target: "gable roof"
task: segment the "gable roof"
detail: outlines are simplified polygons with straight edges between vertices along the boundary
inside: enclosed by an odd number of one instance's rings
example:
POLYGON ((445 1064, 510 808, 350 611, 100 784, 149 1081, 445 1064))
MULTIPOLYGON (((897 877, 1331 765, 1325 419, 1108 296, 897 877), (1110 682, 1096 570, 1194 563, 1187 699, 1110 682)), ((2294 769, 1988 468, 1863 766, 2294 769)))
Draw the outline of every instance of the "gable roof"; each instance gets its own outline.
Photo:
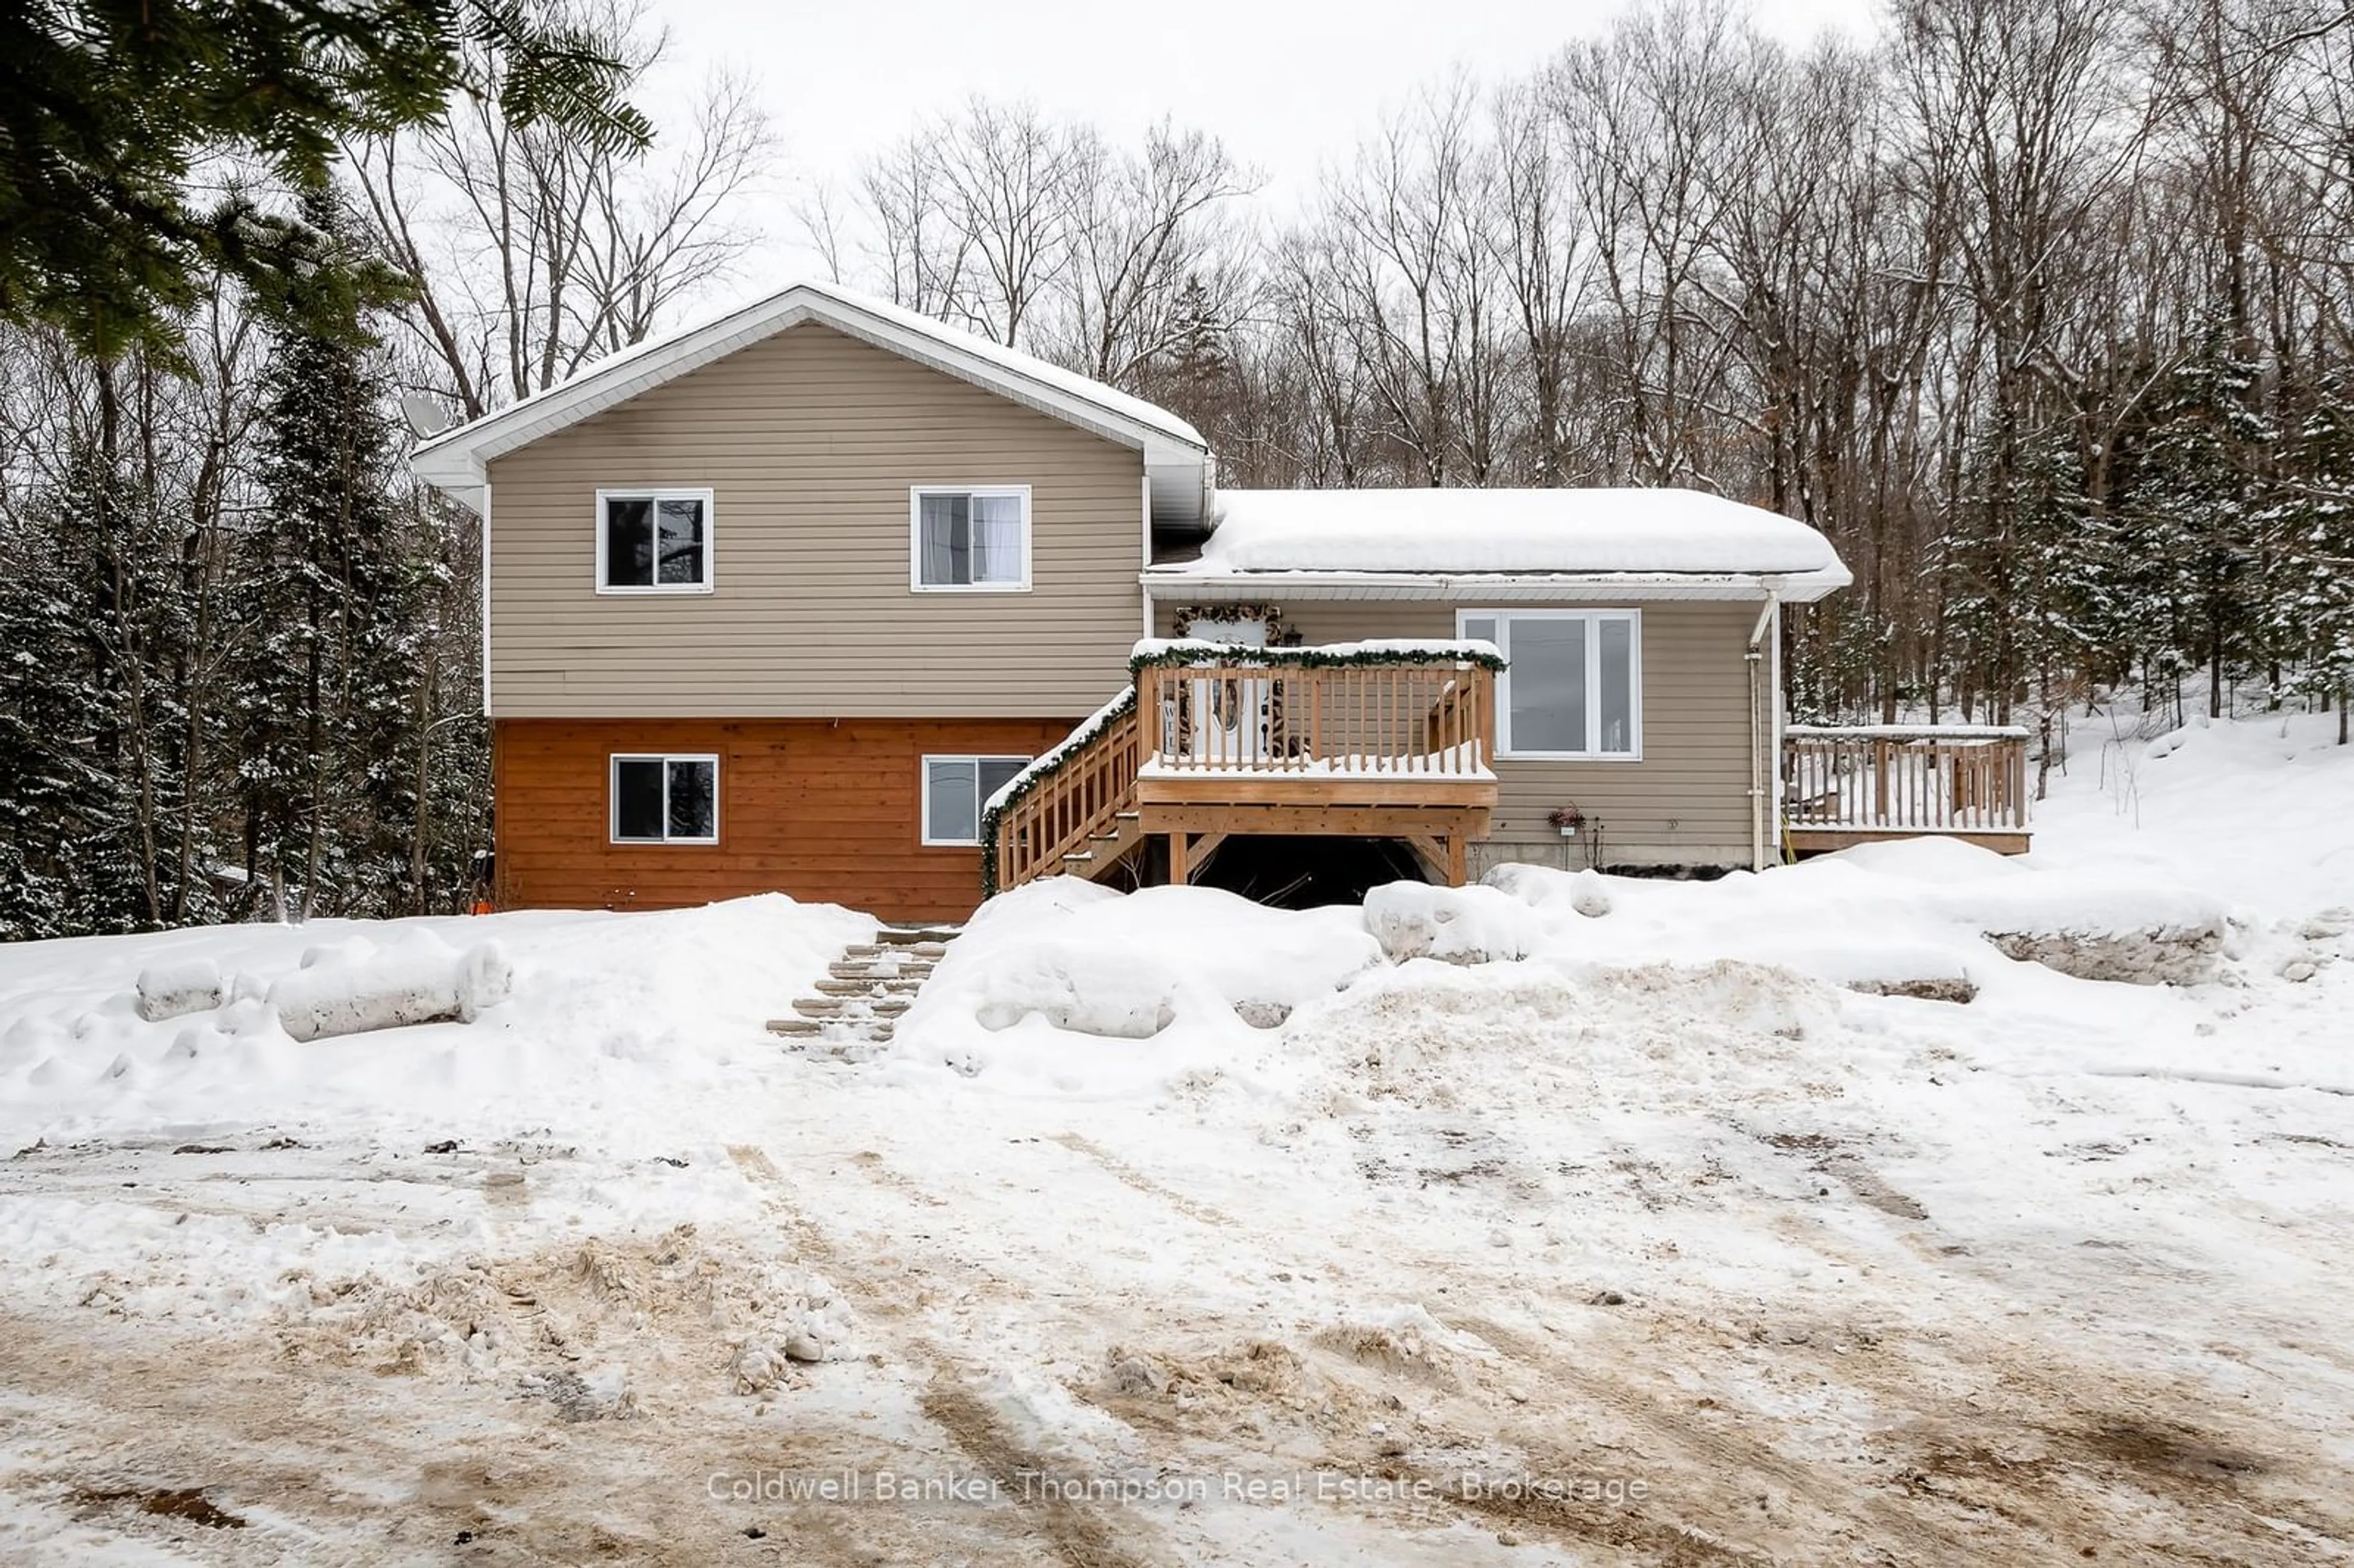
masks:
POLYGON ((1792 600, 1812 599, 1850 583, 1850 576, 1826 536, 1799 520, 1702 492, 1668 488, 1524 489, 1400 488, 1355 490, 1220 491, 1213 530, 1193 559, 1157 561, 1143 576, 1147 587, 1227 598, 1278 593, 1335 597, 1447 597, 1460 591, 1505 592, 1510 597, 1623 595, 1659 598, 1751 598, 1769 588, 1792 600))
POLYGON ((646 340, 600 359, 559 385, 422 441, 409 457, 413 472, 477 506, 490 461, 744 347, 805 323, 816 323, 1001 395, 1141 452, 1153 484, 1155 516, 1186 523, 1201 517, 1209 467, 1206 444, 1195 428, 1162 408, 1057 366, 882 300, 827 283, 798 281, 758 301, 695 325, 646 340))

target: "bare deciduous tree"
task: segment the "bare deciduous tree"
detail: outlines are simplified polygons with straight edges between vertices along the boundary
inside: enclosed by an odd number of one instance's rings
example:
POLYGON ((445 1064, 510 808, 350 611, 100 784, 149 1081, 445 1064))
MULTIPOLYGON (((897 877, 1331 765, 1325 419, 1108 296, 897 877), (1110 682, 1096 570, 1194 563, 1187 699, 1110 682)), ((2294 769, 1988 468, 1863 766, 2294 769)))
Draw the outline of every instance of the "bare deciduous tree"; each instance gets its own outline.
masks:
MULTIPOLYGON (((374 241, 408 276, 415 296, 405 320, 440 392, 468 418, 562 381, 592 359, 644 338, 668 305, 723 275, 758 238, 735 217, 738 196, 765 176, 777 151, 765 119, 744 80, 720 73, 670 112, 667 97, 654 99, 657 147, 642 154, 602 150, 546 127, 508 124, 491 91, 459 100, 447 122, 346 148, 374 241)), ((631 64, 629 93, 645 98, 661 80, 663 39, 644 35, 642 0, 607 0, 579 18, 631 64)), ((487 58, 477 68, 487 78, 499 68, 487 58)))

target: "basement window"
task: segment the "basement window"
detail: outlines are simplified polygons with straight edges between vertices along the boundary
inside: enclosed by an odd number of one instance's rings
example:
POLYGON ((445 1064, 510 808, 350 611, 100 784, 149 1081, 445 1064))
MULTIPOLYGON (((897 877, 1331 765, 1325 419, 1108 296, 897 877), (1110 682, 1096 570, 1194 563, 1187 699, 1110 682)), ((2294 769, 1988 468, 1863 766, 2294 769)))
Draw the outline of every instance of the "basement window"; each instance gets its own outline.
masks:
POLYGON ((912 588, 919 591, 1024 591, 1030 588, 1031 493, 1028 485, 971 488, 916 487, 911 491, 912 588))
POLYGON ((923 761, 922 842, 928 846, 973 846, 979 844, 981 811, 987 801, 1033 759, 1023 757, 999 756, 925 756, 923 761))
POLYGON ((614 843, 715 844, 718 842, 716 782, 718 760, 716 755, 614 755, 610 760, 610 837, 614 843))
POLYGON ((713 492, 708 489, 599 490, 598 493, 597 591, 610 594, 711 592, 713 492))
POLYGON ((1602 610, 1463 610, 1458 616, 1458 637, 1495 642, 1509 663, 1498 679, 1499 756, 1522 758, 1634 761, 1641 759, 1641 689, 1640 611, 1629 609, 1602 610))

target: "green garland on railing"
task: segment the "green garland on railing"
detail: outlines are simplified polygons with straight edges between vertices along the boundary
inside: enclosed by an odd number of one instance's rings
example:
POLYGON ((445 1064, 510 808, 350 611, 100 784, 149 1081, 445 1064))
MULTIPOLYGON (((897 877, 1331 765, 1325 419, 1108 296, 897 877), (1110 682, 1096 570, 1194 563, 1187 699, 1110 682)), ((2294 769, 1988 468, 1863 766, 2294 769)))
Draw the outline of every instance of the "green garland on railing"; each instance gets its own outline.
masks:
POLYGON ((982 896, 984 901, 998 893, 998 835, 1001 816, 1070 764, 1105 727, 1136 705, 1137 690, 1133 683, 1120 695, 1087 721, 1095 726, 1094 733, 1076 744, 1068 738, 1058 744, 1058 753, 1034 773, 1028 773, 1004 799, 982 814, 979 834, 982 854, 982 896))
POLYGON ((1253 667, 1312 669, 1396 665, 1472 665, 1501 673, 1508 663, 1500 653, 1458 652, 1436 647, 1372 648, 1336 652, 1328 647, 1227 648, 1220 645, 1185 643, 1134 652, 1129 662, 1131 678, 1148 668, 1176 668, 1204 664, 1225 664, 1253 667))

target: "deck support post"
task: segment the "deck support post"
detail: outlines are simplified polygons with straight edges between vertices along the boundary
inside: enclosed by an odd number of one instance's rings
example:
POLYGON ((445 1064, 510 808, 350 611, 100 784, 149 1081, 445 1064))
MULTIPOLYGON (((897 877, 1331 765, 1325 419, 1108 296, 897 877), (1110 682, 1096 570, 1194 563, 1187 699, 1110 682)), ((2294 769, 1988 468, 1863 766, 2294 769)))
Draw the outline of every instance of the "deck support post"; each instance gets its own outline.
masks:
POLYGON ((1180 830, 1166 835, 1168 860, 1168 879, 1170 886, 1186 885, 1190 881, 1189 845, 1191 834, 1180 830))
POLYGON ((1446 862, 1449 885, 1455 887, 1464 886, 1468 877, 1468 857, 1466 838, 1460 832, 1446 834, 1446 862))

